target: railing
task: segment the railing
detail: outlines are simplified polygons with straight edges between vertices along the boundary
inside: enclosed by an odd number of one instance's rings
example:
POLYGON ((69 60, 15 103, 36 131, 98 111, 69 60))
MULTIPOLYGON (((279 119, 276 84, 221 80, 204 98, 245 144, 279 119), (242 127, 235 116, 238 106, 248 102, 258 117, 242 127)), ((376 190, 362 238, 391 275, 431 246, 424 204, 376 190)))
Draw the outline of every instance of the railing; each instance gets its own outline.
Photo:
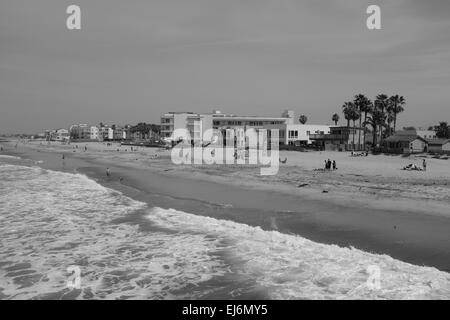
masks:
POLYGON ((347 141, 349 138, 349 136, 348 135, 336 134, 310 134, 309 137, 309 139, 314 140, 343 140, 347 141))

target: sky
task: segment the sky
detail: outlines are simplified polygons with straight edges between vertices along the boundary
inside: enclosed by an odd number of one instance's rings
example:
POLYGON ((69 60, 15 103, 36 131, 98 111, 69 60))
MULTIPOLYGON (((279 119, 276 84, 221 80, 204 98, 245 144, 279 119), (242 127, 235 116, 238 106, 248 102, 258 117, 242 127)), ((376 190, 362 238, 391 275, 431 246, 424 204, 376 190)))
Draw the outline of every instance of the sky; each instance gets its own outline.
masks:
POLYGON ((36 133, 45 129, 66 128, 73 123, 103 123, 130 124, 140 122, 159 123, 161 114, 170 111, 189 111, 205 113, 218 109, 227 114, 279 116, 284 109, 308 116, 308 124, 332 123, 331 117, 334 112, 341 113, 341 123, 345 123, 340 107, 357 93, 364 93, 372 99, 379 93, 404 95, 407 103, 405 112, 399 116, 398 126, 429 126, 445 120, 450 121, 450 1, 446 0, 220 0, 27 0, 0 0, 0 133, 36 133), (371 3, 381 6, 381 30, 368 30, 366 26, 366 9, 371 3), (81 7, 81 30, 67 30, 66 25, 66 9, 71 3, 81 7))

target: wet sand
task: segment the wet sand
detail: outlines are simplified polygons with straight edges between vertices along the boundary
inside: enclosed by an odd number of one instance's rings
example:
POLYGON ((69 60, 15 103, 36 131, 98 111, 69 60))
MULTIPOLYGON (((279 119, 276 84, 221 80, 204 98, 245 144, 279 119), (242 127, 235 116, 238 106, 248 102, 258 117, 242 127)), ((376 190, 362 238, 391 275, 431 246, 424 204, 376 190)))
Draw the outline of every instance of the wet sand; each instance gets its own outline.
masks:
POLYGON ((10 148, 4 152, 43 162, 35 164, 48 169, 83 173, 108 187, 119 190, 132 198, 147 202, 151 206, 181 210, 186 212, 234 221, 260 227, 265 230, 276 230, 283 233, 296 234, 317 242, 342 246, 350 246, 373 253, 386 254, 400 260, 418 265, 432 266, 444 271, 450 271, 450 219, 444 215, 433 215, 428 213, 412 212, 401 207, 388 210, 370 207, 362 207, 352 202, 338 203, 281 192, 220 183, 211 180, 191 178, 161 171, 148 170, 123 162, 117 164, 100 157, 96 159, 81 153, 73 154, 66 153, 66 158, 63 163, 60 153, 23 147, 19 146, 18 150, 10 148), (106 177, 106 166, 111 169, 111 177, 106 177))

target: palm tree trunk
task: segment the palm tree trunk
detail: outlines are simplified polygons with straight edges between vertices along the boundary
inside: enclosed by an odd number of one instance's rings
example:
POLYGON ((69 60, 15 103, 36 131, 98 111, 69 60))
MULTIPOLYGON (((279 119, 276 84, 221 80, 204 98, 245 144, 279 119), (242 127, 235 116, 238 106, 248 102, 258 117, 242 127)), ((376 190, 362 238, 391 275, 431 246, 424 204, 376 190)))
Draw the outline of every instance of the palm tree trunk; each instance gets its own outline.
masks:
MULTIPOLYGON (((382 124, 384 124, 384 120, 383 123, 379 125, 380 137, 380 141, 379 139, 380 145, 381 148, 382 136, 383 132, 383 128, 382 124)), ((381 111, 384 116, 384 108, 382 108, 381 111)))
POLYGON ((373 137, 372 148, 375 148, 376 144, 377 130, 376 124, 374 127, 373 125, 373 137))
POLYGON ((358 138, 358 150, 360 150, 361 146, 361 129, 360 131, 361 126, 361 122, 362 120, 361 115, 360 113, 359 122, 358 138))
POLYGON ((394 110, 394 122, 393 133, 397 132, 396 131, 396 126, 397 114, 394 110))
POLYGON ((363 146, 365 150, 366 148, 366 129, 367 123, 366 125, 367 116, 367 112, 365 112, 364 119, 364 127, 363 134, 364 132, 363 139, 363 146))
POLYGON ((352 149, 354 152, 355 148, 355 120, 353 120, 353 136, 352 149))

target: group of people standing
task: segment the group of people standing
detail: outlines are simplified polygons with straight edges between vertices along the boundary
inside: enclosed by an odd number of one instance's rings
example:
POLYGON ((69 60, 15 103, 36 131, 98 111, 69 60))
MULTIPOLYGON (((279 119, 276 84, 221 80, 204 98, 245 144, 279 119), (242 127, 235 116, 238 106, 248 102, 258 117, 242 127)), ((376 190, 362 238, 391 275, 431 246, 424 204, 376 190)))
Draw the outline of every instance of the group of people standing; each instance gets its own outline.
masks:
POLYGON ((328 160, 324 160, 325 164, 325 170, 337 170, 337 165, 335 160, 331 161, 329 158, 328 160))

